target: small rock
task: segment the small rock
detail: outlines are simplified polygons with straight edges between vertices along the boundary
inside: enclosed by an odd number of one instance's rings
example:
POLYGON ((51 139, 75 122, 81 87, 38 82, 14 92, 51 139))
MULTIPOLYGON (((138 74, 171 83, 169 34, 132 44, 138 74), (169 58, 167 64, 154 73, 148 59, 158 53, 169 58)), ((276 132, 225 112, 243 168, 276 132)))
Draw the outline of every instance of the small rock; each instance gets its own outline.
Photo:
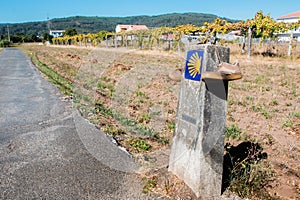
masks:
POLYGON ((177 69, 177 70, 174 71, 169 73, 169 75, 168 75, 171 80, 176 81, 180 81, 181 80, 182 70, 177 69))

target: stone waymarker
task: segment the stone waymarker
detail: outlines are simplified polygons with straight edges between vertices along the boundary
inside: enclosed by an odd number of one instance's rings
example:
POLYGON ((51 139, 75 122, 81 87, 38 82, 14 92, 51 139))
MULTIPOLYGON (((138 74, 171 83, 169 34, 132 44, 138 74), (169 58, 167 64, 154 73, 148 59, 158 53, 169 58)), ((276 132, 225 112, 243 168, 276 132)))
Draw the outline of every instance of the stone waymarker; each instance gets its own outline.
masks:
POLYGON ((240 72, 232 71, 227 74, 216 72, 218 66, 224 65, 227 71, 226 65, 229 61, 229 48, 208 45, 200 45, 189 47, 194 50, 187 51, 186 66, 182 76, 175 130, 169 163, 169 170, 180 178, 195 192, 196 196, 205 199, 222 195, 221 194, 223 165, 224 141, 224 137, 226 122, 226 105, 228 86, 228 80, 232 80, 241 78, 240 72))

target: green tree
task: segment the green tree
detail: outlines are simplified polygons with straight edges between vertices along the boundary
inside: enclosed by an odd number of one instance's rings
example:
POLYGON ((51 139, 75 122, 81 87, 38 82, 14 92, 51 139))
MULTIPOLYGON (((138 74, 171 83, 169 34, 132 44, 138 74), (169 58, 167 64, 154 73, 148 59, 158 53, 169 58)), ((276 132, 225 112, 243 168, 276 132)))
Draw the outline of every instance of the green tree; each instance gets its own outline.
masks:
POLYGON ((73 36, 77 35, 77 30, 74 28, 67 28, 64 33, 63 36, 73 36))
POLYGON ((27 40, 26 38, 27 41, 25 42, 34 42, 38 41, 38 37, 34 34, 29 34, 31 35, 27 35, 27 40))
POLYGON ((49 41, 52 41, 53 37, 53 36, 46 32, 42 34, 43 40, 51 42, 49 41))

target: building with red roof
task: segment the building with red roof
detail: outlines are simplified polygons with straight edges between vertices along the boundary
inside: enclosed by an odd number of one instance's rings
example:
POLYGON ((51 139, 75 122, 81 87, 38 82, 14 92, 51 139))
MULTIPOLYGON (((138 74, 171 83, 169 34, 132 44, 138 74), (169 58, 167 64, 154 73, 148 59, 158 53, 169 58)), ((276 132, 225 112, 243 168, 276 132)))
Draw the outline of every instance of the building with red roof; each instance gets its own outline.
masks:
MULTIPOLYGON (((300 42, 300 28, 296 28, 291 30, 290 30, 286 32, 277 34, 279 41, 290 41, 291 37, 292 37, 298 41, 300 42)), ((300 11, 295 12, 291 13, 278 17, 277 20, 278 22, 291 23, 295 23, 299 22, 300 18, 300 11)))
POLYGON ((118 24, 115 29, 116 33, 118 33, 122 31, 128 31, 143 30, 149 30, 147 26, 145 25, 124 25, 118 24))
POLYGON ((298 22, 300 18, 300 11, 295 12, 291 13, 278 17, 277 20, 279 22, 291 23, 298 22))

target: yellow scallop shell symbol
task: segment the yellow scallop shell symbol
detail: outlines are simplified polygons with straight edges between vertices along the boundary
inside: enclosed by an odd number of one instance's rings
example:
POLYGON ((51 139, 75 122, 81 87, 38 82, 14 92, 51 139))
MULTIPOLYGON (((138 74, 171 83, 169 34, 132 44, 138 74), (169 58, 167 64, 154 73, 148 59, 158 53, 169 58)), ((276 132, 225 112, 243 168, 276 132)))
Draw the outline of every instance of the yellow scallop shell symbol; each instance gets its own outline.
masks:
POLYGON ((193 54, 192 55, 188 61, 188 65, 187 63, 189 74, 194 78, 201 73, 201 63, 202 57, 198 55, 198 52, 196 52, 193 54))

